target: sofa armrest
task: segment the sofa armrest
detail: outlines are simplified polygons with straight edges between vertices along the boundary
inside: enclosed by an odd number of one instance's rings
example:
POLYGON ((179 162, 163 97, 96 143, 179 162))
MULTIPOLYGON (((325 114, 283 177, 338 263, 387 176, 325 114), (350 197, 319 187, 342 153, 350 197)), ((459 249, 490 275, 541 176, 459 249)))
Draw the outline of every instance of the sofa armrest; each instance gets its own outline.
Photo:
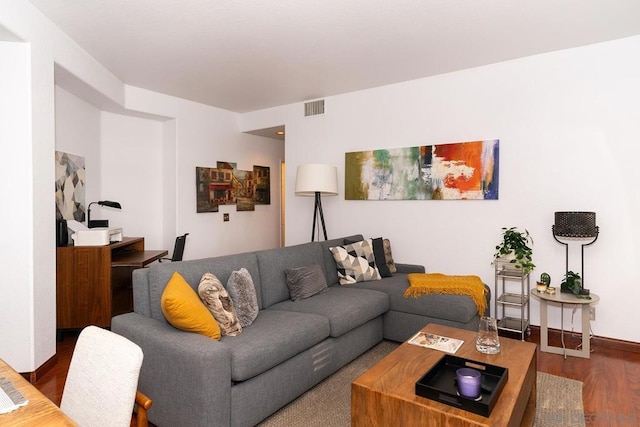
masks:
POLYGON ((425 273, 425 267, 421 265, 411 264, 407 264, 395 263, 396 268, 398 273, 403 273, 407 274, 412 273, 425 273))
POLYGON ((135 313, 128 313, 112 318, 112 331, 129 339, 141 347, 144 357, 139 380, 139 390, 153 400, 153 406, 148 413, 149 421, 163 425, 184 425, 195 426, 226 425, 230 424, 231 368, 231 357, 227 346, 223 343, 198 334, 181 331, 164 322, 135 313))

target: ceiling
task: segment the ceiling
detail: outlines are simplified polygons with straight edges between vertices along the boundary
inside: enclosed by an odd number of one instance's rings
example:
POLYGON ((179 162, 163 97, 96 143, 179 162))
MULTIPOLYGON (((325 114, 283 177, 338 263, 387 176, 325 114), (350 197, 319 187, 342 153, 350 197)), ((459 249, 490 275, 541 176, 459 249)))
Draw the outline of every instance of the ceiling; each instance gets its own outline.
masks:
POLYGON ((237 112, 247 112, 405 81, 532 55, 640 34, 640 0, 241 0, 29 0, 45 15, 124 83, 237 112))

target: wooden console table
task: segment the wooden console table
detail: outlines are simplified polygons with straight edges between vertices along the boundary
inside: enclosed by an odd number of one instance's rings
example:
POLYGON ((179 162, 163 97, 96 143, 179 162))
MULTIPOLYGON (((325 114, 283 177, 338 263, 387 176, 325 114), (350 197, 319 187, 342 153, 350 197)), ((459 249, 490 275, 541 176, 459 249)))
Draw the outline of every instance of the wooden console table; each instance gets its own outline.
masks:
POLYGON ((63 329, 80 329, 90 325, 110 328, 112 316, 133 311, 132 281, 131 276, 132 270, 142 267, 167 255, 168 250, 145 250, 143 237, 125 237, 123 241, 101 246, 69 246, 57 248, 57 323, 58 339, 62 338, 61 334, 63 329))

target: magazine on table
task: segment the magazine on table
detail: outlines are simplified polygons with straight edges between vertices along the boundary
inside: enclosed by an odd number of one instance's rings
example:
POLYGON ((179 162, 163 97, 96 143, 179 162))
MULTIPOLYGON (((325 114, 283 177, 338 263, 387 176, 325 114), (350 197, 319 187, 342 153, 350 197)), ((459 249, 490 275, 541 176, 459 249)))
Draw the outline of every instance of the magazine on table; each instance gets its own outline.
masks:
POLYGON ((452 354, 455 354, 459 348, 460 348, 464 341, 458 339, 422 332, 417 332, 408 342, 413 345, 437 350, 452 354))

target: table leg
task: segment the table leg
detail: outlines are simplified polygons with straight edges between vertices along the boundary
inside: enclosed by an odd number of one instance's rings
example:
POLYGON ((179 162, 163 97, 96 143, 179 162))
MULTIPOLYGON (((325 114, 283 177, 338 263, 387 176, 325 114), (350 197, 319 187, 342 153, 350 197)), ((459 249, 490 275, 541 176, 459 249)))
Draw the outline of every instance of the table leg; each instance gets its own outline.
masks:
POLYGON ((583 304, 582 307, 582 350, 585 358, 590 358, 590 304, 583 304))
POLYGON ((541 344, 541 350, 546 352, 549 351, 548 338, 548 302, 542 298, 540 302, 541 326, 540 340, 541 344))
POLYGON ((564 359, 568 358, 567 357, 566 346, 564 340, 564 304, 560 303, 561 311, 561 343, 564 359))

